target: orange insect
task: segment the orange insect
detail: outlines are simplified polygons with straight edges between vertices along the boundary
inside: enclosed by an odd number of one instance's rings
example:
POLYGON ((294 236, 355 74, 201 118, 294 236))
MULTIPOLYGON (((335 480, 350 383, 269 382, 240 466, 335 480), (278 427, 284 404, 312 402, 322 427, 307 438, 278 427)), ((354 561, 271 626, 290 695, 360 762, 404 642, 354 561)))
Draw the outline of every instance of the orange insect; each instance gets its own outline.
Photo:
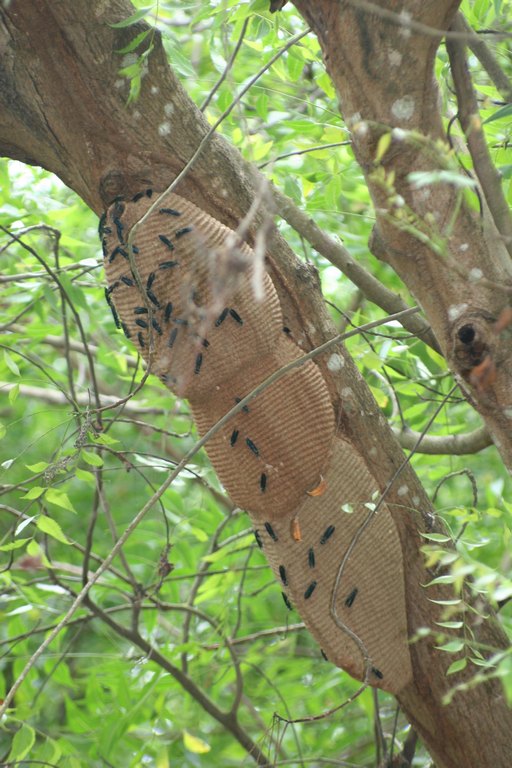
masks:
POLYGON ((320 496, 324 494, 327 488, 327 481, 320 474, 320 481, 318 485, 310 491, 306 491, 307 495, 312 497, 316 497, 320 496))
POLYGON ((291 522, 291 534, 294 541, 299 542, 302 540, 301 530, 298 518, 293 518, 291 522))

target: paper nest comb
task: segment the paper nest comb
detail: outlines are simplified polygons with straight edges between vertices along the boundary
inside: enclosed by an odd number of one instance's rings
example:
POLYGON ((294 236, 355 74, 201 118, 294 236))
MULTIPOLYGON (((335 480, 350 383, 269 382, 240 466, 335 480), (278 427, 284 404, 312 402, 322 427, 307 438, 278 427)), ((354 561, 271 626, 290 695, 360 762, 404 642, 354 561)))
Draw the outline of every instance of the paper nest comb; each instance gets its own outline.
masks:
MULTIPOLYGON (((262 548, 280 584, 287 607, 294 605, 328 659, 358 679, 366 679, 372 684, 396 694, 411 679, 401 549, 395 525, 385 504, 363 529, 377 486, 361 457, 347 441, 336 435, 333 410, 323 376, 312 360, 287 374, 265 389, 208 441, 207 453, 232 501, 250 513, 258 545, 262 548)), ((136 230, 133 245, 137 274, 131 271, 127 241, 128 233, 152 205, 150 189, 129 202, 117 201, 107 211, 101 227, 107 282, 106 295, 116 321, 152 369, 171 390, 188 399, 200 434, 204 434, 241 399, 270 375, 303 354, 283 326, 280 302, 270 276, 263 274, 263 301, 254 300, 252 251, 235 233, 183 198, 169 192, 136 230), (228 270, 223 286, 218 273, 227 247, 247 266, 232 280, 228 270)))

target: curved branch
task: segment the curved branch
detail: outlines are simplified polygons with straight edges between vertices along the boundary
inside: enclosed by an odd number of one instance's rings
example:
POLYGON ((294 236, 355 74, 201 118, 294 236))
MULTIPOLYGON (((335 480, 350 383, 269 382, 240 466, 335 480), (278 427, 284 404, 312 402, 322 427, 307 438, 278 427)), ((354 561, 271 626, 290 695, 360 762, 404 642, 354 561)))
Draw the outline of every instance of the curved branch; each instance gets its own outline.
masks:
MULTIPOLYGON (((492 445, 492 441, 485 427, 481 427, 472 432, 463 434, 440 436, 424 435, 419 446, 415 452, 431 455, 464 455, 476 453, 492 445)), ((402 430, 394 427, 393 431, 404 449, 413 449, 420 437, 420 433, 409 429, 402 430)))

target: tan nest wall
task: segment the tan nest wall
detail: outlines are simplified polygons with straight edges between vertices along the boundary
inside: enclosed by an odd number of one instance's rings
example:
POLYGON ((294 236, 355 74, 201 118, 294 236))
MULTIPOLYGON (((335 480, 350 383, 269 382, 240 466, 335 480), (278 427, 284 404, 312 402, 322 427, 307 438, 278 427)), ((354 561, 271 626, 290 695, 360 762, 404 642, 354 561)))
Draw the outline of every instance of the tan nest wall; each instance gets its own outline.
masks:
MULTIPOLYGON (((257 538, 281 584, 287 604, 293 603, 328 658, 354 676, 396 694, 411 678, 407 635, 402 557, 396 527, 385 504, 373 515, 370 504, 378 488, 362 459, 349 442, 336 436, 333 410, 325 381, 317 365, 310 361, 288 373, 266 388, 212 437, 206 448, 215 469, 233 502, 250 512, 257 538)), ((110 206, 101 232, 107 279, 106 297, 118 322, 155 374, 174 392, 189 399, 199 432, 203 434, 241 399, 274 372, 303 354, 283 327, 281 308, 272 280, 265 272, 258 279, 262 300, 256 301, 254 291, 255 272, 252 251, 235 233, 187 201, 169 192, 136 229, 132 242, 135 271, 131 268, 127 241, 130 230, 150 208, 152 201, 149 191, 129 202, 119 201, 110 206)))

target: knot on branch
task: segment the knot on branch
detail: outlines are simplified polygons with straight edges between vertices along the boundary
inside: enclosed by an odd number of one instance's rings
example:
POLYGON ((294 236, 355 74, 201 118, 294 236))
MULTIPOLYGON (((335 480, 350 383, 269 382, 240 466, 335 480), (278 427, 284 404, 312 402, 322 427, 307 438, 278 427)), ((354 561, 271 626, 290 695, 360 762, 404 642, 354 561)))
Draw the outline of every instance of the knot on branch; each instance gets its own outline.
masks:
POLYGON ((488 313, 476 312, 462 314, 454 324, 452 333, 454 357, 460 370, 464 374, 482 363, 486 357, 490 356, 494 358, 496 353, 497 339, 494 329, 495 318, 491 317, 488 313))

